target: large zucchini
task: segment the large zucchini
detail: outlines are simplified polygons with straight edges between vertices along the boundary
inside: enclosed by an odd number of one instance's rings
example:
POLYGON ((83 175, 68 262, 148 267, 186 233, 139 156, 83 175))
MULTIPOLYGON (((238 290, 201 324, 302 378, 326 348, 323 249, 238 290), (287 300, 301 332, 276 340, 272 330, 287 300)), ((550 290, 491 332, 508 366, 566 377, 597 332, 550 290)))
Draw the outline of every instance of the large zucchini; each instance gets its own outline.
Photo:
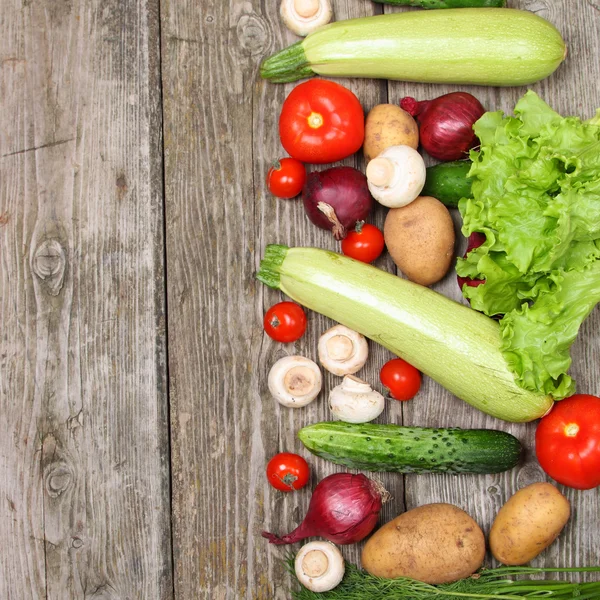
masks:
POLYGON ((261 77, 277 82, 290 82, 312 75, 379 78, 421 82, 512 86, 529 84, 547 77, 560 65, 566 54, 565 43, 556 28, 546 20, 528 11, 500 8, 458 8, 426 11, 409 11, 334 22, 318 29, 304 39, 266 59, 261 66, 261 77))
POLYGON ((518 439, 506 432, 486 429, 430 428, 408 427, 395 425, 359 424, 340 422, 322 422, 300 429, 298 436, 307 449, 315 455, 346 467, 369 471, 411 473, 470 473, 489 474, 502 472, 517 466, 521 453, 521 445, 518 439))
POLYGON ((290 248, 279 245, 269 245, 256 277, 264 283, 283 292, 298 303, 323 314, 381 344, 438 382, 458 397, 490 415, 512 422, 531 421, 544 415, 554 403, 550 397, 519 387, 502 354, 499 324, 492 319, 439 293, 379 269, 333 252, 314 248, 290 248))

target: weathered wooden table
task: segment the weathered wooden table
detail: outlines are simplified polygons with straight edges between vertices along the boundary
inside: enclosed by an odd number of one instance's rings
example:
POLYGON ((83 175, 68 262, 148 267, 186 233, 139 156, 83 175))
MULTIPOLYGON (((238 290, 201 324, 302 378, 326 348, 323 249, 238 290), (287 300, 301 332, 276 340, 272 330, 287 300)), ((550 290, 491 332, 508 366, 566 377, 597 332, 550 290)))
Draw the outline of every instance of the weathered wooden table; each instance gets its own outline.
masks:
MULTIPOLYGON (((1 600, 58 599, 289 599, 290 582, 281 560, 286 550, 269 548, 259 531, 285 532, 300 521, 308 505, 310 488, 291 495, 277 493, 266 484, 263 467, 270 456, 282 450, 306 453, 294 435, 302 425, 329 418, 324 398, 301 411, 281 409, 268 395, 266 373, 276 359, 293 351, 315 357, 317 338, 331 323, 311 313, 307 336, 290 348, 273 342, 262 333, 262 312, 281 296, 255 282, 254 275, 267 242, 336 248, 333 238, 309 224, 298 202, 279 201, 267 193, 264 181, 269 162, 283 154, 277 136, 278 112, 291 86, 268 84, 257 76, 260 59, 296 39, 280 23, 277 0, 140 0, 0 0, 0 593, 1 600)), ((427 426, 500 427, 518 436, 527 446, 527 458, 519 468, 499 476, 381 476, 394 498, 384 509, 384 521, 406 508, 434 501, 455 502, 487 529, 501 503, 521 485, 547 479, 533 457, 533 425, 507 425, 475 411, 427 379, 417 400, 403 404, 391 402, 381 420, 427 426)), ((532 87, 560 113, 590 117, 600 103, 599 0, 514 0, 510 5, 534 11, 558 25, 569 45, 569 57, 554 76, 532 87)), ((598 563, 600 492, 566 490, 575 514, 558 541, 533 564, 561 566, 598 563)), ((600 312, 594 311, 574 348, 574 372, 581 391, 600 394, 600 312)), ((426 99, 456 87, 355 80, 346 82, 366 108, 410 94, 426 99)), ((510 110, 525 89, 473 89, 487 108, 510 110)), ((384 8, 367 0, 334 0, 337 20, 380 13, 384 8)), ((372 357, 362 375, 373 383, 388 353, 372 343, 372 357)), ((310 456, 315 481, 336 468, 310 456)), ((458 299, 454 278, 449 276, 437 289, 458 299)), ((358 548, 346 547, 347 559, 358 560, 358 548)), ((364 167, 360 156, 344 163, 364 167)), ((379 209, 374 220, 381 225, 385 211, 379 209)), ((392 268, 386 257, 378 265, 392 268)), ((336 378, 326 377, 325 390, 336 378)))

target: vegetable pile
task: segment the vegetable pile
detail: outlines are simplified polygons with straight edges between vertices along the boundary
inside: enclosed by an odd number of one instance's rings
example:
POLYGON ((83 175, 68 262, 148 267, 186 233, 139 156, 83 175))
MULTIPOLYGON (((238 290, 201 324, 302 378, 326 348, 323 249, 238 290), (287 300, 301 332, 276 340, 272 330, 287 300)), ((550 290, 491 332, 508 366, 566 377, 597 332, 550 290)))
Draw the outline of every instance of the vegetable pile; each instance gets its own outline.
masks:
POLYGON ((503 355, 521 387, 561 399, 574 393, 574 383, 567 372, 571 362, 569 350, 582 323, 600 299, 600 114, 587 122, 575 117, 562 117, 530 90, 515 106, 515 117, 505 116, 500 112, 487 112, 475 125, 475 132, 481 143, 481 150, 471 152, 472 198, 463 199, 459 206, 463 221, 463 233, 467 236, 475 232, 485 234, 485 241, 456 266, 459 276, 485 281, 484 285, 463 287, 463 293, 474 308, 490 316, 504 315, 500 322, 503 355))
MULTIPOLYGON (((378 104, 366 114, 356 94, 338 83, 314 78, 294 87, 283 103, 279 121, 280 142, 291 158, 278 159, 267 175, 267 188, 277 198, 301 197, 306 216, 316 226, 332 232, 342 252, 268 244, 256 278, 293 300, 275 304, 265 314, 262 327, 272 340, 286 345, 298 341, 312 324, 302 306, 337 322, 321 334, 311 357, 286 353, 269 368, 268 387, 279 411, 302 410, 326 392, 331 421, 306 424, 296 433, 304 448, 318 458, 355 470, 398 473, 493 474, 515 468, 524 450, 516 437, 498 429, 429 428, 376 422, 389 402, 416 398, 426 375, 486 414, 514 423, 539 419, 535 452, 542 469, 559 483, 581 490, 600 486, 600 397, 573 394, 569 349, 582 322, 600 299, 600 113, 589 121, 560 116, 531 91, 517 103, 514 117, 486 110, 475 96, 460 90, 429 99, 404 98, 399 104, 378 104), (451 209, 459 207, 468 248, 455 273, 466 302, 458 303, 428 288, 453 270, 456 237, 451 209), (368 382, 358 375, 372 357, 368 339, 397 355, 379 366, 379 382, 368 382), (371 265, 385 250, 398 268, 400 277, 371 265), (363 152, 365 169, 329 164, 363 152), (376 206, 386 214, 383 231, 367 222, 376 206), (423 152, 442 162, 426 168, 423 152), (321 369, 342 380, 331 385, 321 369), (330 165, 317 171, 303 164, 330 165)), ((487 538, 479 524, 459 506, 437 502, 414 507, 376 528, 383 503, 390 498, 380 484, 361 473, 335 473, 316 483, 305 518, 287 535, 262 532, 272 545, 292 544, 314 535, 326 539, 305 543, 288 565, 303 587, 292 595, 298 600, 322 599, 420 600, 450 597, 509 599, 536 597, 599 599, 600 584, 520 579, 548 572, 600 572, 600 567, 543 570, 523 567, 553 543, 571 518, 571 503, 554 484, 541 482, 522 487, 498 510, 487 538), (360 554, 363 571, 346 564, 337 546, 359 542, 369 537, 360 554), (481 571, 487 546, 495 559, 508 567, 481 571)), ((514 86, 551 75, 565 57, 565 44, 553 25, 528 11, 501 9, 505 0, 380 0, 387 3, 451 10, 409 11, 327 24, 334 14, 329 0, 282 0, 281 15, 288 28, 306 38, 262 62, 261 76, 280 83, 318 74, 514 86)), ((309 484, 311 467, 301 455, 279 450, 265 466, 271 488, 291 494, 309 484)))

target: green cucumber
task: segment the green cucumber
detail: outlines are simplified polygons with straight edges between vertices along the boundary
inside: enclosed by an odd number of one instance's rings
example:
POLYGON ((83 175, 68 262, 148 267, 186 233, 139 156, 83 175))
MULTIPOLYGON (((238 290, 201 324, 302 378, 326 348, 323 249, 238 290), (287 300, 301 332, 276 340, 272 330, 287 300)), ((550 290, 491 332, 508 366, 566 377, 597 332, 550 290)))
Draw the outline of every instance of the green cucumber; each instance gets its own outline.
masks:
POLYGON ((425 196, 433 196, 444 204, 449 207, 456 208, 461 198, 466 197, 471 197, 471 189, 472 179, 468 178, 467 175, 471 167, 471 161, 467 160, 462 160, 437 164, 426 169, 426 181, 421 194, 425 196))
POLYGON ((409 11, 338 21, 320 27, 300 41, 267 58, 260 66, 261 76, 274 82, 291 82, 315 74, 327 77, 344 77, 377 78, 420 82, 509 86, 526 85, 545 78, 555 71, 566 56, 566 47, 560 33, 551 23, 529 11, 504 8, 450 8, 442 10, 409 11))
POLYGON ((372 424, 354 424, 337 421, 319 423, 305 427, 298 432, 298 437, 310 452, 329 461, 351 468, 368 471, 410 473, 467 473, 490 474, 503 472, 517 466, 521 455, 521 445, 518 439, 504 431, 483 429, 427 428, 372 424))
POLYGON ((418 7, 426 9, 441 9, 458 8, 481 7, 505 7, 506 0, 374 0, 375 2, 399 6, 409 6, 418 7))

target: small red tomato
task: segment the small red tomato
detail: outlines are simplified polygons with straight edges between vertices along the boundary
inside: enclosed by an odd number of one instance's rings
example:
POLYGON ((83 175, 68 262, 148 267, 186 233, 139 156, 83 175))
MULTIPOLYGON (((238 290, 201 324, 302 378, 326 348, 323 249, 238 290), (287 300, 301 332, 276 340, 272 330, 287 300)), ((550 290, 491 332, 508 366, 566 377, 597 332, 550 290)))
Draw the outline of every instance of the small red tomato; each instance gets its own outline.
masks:
POLYGON ((275 196, 279 198, 288 199, 298 196, 301 192, 306 180, 306 170, 304 164, 295 158, 282 158, 273 164, 269 170, 267 176, 267 186, 270 192, 275 196))
POLYGON ((285 343, 293 342, 299 339, 305 333, 307 322, 306 316, 302 308, 296 303, 286 301, 273 305, 266 313, 264 319, 264 330, 274 340, 285 343))
POLYGON ((590 395, 579 394, 557 402, 553 407, 550 413, 541 419, 536 430, 536 455, 541 466, 547 474, 561 484, 577 489, 591 489, 600 485, 600 398, 590 395))
POLYGON ((364 112, 359 100, 353 92, 336 82, 323 79, 311 79, 296 86, 284 101, 279 122, 279 133, 282 145, 288 154, 306 163, 331 163, 349 156, 359 150, 364 140, 364 112))
POLYGON ((417 369, 402 359, 397 358, 389 361, 383 366, 380 372, 380 378, 381 382, 389 391, 391 397, 397 400, 403 401, 412 399, 418 393, 421 383, 421 374, 417 369))
POLYGON ((371 263, 381 255, 384 247, 384 237, 382 232, 374 225, 366 224, 359 222, 353 231, 350 231, 342 241, 341 248, 344 255, 366 263, 371 263))
POLYGON ((298 455, 291 453, 284 452, 274 456, 269 462, 266 469, 267 479, 272 486, 280 491, 289 492, 300 489, 306 485, 309 479, 310 472, 309 467, 305 459, 298 455))

